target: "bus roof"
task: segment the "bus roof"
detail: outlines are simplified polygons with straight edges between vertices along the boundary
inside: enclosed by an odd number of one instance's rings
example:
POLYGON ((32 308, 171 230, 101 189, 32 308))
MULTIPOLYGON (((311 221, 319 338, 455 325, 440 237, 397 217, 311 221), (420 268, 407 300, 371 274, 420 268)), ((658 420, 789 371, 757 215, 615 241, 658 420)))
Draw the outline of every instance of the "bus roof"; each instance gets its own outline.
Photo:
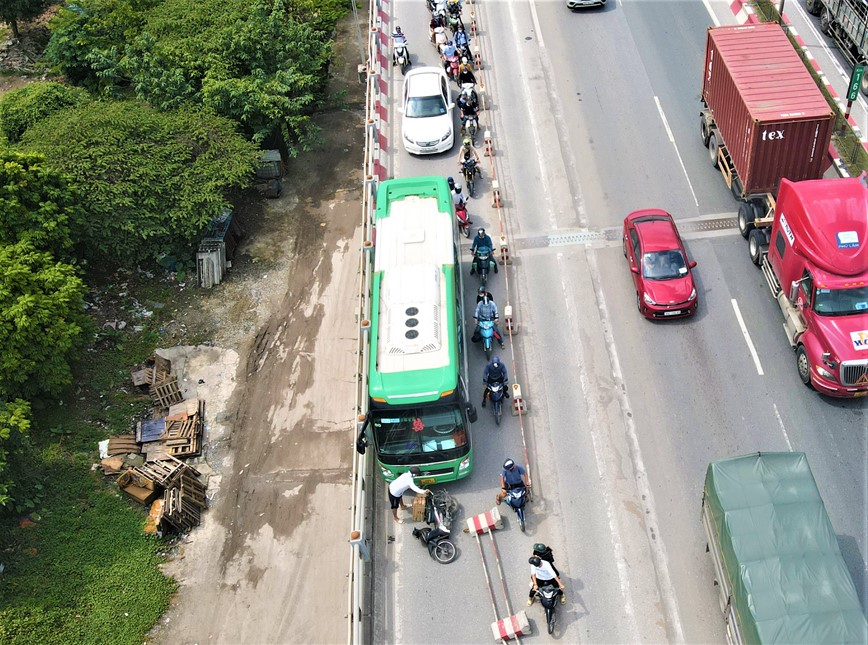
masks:
POLYGON ((376 348, 371 354, 369 377, 369 395, 395 405, 433 401, 457 386, 457 363, 455 297, 455 235, 451 196, 444 178, 416 178, 409 180, 394 180, 383 182, 378 193, 374 270, 371 342, 376 348))

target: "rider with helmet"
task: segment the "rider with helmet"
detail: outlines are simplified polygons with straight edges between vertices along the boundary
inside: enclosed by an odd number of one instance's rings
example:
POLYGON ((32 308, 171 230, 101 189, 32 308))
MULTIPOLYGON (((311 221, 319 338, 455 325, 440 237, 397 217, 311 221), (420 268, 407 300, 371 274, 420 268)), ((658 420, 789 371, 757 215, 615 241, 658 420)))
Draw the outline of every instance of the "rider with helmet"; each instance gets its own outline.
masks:
MULTIPOLYGON (((404 35, 400 26, 396 26, 395 31, 391 36, 394 45, 396 46, 400 44, 404 46, 405 54, 408 61, 409 59, 409 51, 407 37, 404 35)), ((395 47, 393 47, 393 66, 397 64, 397 52, 395 47)))
POLYGON ((458 67, 457 80, 459 86, 466 84, 475 84, 476 82, 475 76, 470 65, 467 57, 462 57, 458 67))
POLYGON ((532 584, 527 603, 527 606, 531 606, 535 600, 539 587, 544 586, 558 586, 561 591, 560 600, 561 604, 565 604, 566 600, 564 592, 565 587, 549 562, 537 556, 531 556, 528 561, 531 566, 531 576, 532 584))
MULTIPOLYGON (((493 253, 493 243, 491 237, 488 236, 484 228, 479 228, 476 237, 475 235, 471 247, 471 252, 474 256, 471 266, 470 273, 472 276, 478 268, 478 259, 476 255, 477 249, 481 247, 486 247, 493 253)), ((496 262, 493 263, 495 273, 498 273, 498 267, 496 262)))
POLYGON ((501 490, 496 497, 496 504, 500 505, 502 501, 507 495, 507 491, 513 488, 528 488, 526 472, 524 468, 516 463, 512 459, 508 459, 504 462, 500 477, 501 490))
MULTIPOLYGON (((479 288, 483 290, 482 298, 478 300, 474 315, 474 320, 476 327, 474 334, 474 339, 478 338, 480 321, 493 321, 493 334, 501 349, 505 347, 497 325, 499 319, 499 315, 497 305, 487 292, 484 291, 484 287, 479 288)), ((485 406, 485 396, 484 396, 482 405, 485 406)), ((490 364, 486 368, 486 373, 488 373, 490 364)), ((503 371, 505 376, 506 370, 504 366, 503 371)), ((484 381, 488 382, 484 375, 484 381)))
POLYGON ((469 137, 464 137, 459 153, 457 161, 459 167, 462 167, 464 162, 470 159, 474 159, 478 167, 480 163, 480 159, 478 154, 473 146, 472 141, 469 137))

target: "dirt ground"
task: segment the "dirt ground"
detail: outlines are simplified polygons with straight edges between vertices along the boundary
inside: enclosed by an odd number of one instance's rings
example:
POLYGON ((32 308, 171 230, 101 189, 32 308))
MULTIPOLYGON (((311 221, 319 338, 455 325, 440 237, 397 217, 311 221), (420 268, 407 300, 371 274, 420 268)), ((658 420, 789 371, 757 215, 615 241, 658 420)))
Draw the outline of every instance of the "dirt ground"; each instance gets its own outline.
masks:
POLYGON ((180 582, 179 593, 147 641, 161 643, 333 643, 346 641, 346 593, 350 554, 349 539, 357 326, 355 320, 360 235, 361 168, 363 156, 364 89, 357 80, 358 48, 351 18, 340 25, 337 63, 332 66, 334 90, 346 89, 345 107, 319 116, 325 147, 291 162, 281 198, 253 205, 244 219, 249 234, 225 282, 204 298, 197 310, 178 315, 174 324, 190 329, 205 325, 215 330, 209 345, 163 349, 181 375, 186 396, 206 398, 206 464, 199 468, 211 474, 208 491, 210 506, 200 527, 189 534, 164 568, 180 582))

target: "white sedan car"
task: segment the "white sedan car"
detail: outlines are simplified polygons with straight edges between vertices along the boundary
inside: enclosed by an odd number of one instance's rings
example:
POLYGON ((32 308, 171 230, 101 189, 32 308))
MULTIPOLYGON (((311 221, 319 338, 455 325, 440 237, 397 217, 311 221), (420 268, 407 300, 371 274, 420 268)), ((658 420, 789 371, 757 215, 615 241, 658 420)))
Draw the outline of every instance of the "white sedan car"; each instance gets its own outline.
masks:
POLYGON ((431 154, 449 151, 453 147, 454 139, 453 110, 455 105, 451 100, 448 79, 444 69, 437 67, 423 67, 410 70, 404 78, 403 91, 403 103, 400 111, 403 115, 402 136, 405 149, 412 154, 431 154))

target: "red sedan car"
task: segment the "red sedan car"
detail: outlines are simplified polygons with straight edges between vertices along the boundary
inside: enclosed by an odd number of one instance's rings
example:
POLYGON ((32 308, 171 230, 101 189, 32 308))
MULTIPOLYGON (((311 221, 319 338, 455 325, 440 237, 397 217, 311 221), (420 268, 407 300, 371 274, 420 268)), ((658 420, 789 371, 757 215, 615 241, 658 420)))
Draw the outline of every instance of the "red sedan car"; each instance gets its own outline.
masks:
POLYGON ((689 261, 683 244, 672 217, 668 212, 658 209, 645 209, 630 213, 624 220, 623 237, 624 254, 628 261, 635 286, 638 310, 648 319, 683 317, 692 315, 698 307, 698 299, 691 271, 696 265, 696 261, 689 261))

